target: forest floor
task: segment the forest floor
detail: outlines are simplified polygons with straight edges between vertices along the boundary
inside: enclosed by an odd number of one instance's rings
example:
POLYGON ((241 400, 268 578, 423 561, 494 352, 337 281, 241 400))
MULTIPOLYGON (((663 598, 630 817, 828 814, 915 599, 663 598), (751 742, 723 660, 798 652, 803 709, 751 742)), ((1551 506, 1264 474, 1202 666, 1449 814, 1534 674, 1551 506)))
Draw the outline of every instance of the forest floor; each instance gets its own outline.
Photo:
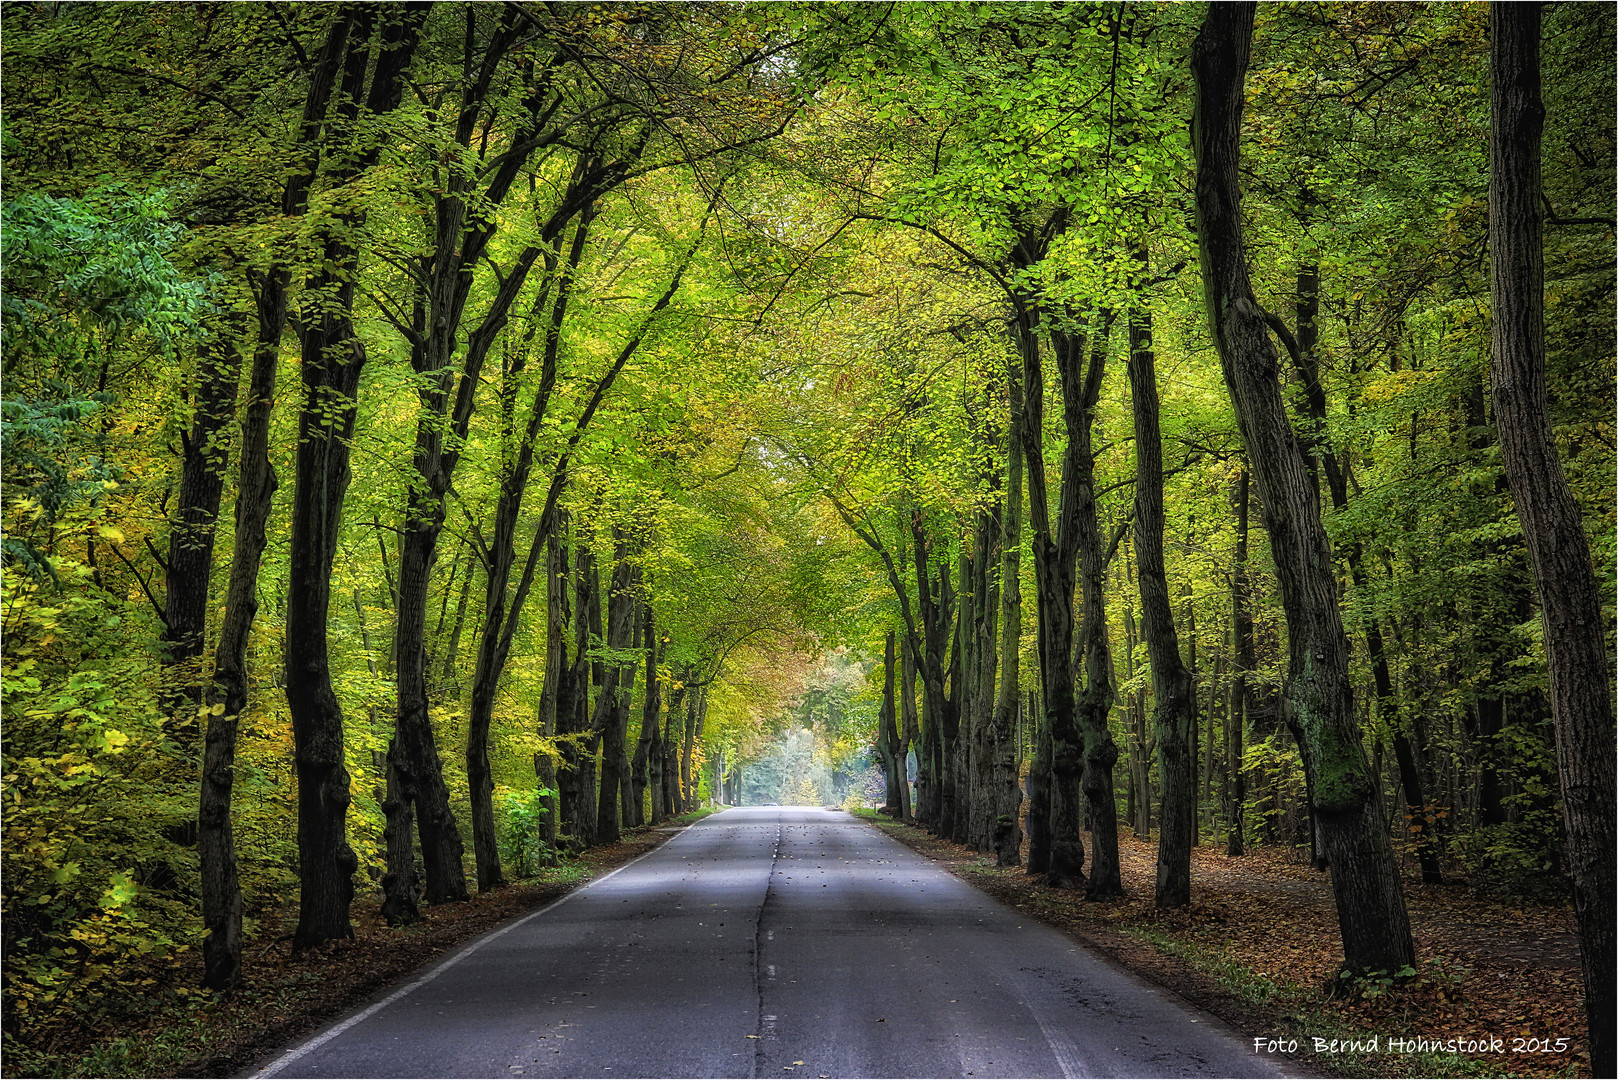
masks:
POLYGON ((423 908, 421 923, 402 929, 390 929, 379 916, 376 904, 357 899, 353 909, 354 937, 294 955, 289 947, 297 918, 296 904, 260 916, 260 933, 244 949, 245 986, 220 998, 195 989, 201 981, 200 956, 166 970, 163 979, 143 996, 153 1005, 139 1014, 60 1033, 44 1053, 17 1054, 8 1046, 6 1075, 81 1077, 153 1076, 220 1077, 238 1075, 271 1054, 311 1034, 369 998, 473 938, 543 906, 660 845, 681 828, 711 811, 698 811, 662 825, 630 830, 620 843, 593 849, 534 878, 472 896, 468 902, 423 908), (119 1032, 115 1038, 106 1036, 108 1026, 119 1032))
POLYGON ((1087 903, 1081 895, 1040 885, 1019 869, 998 869, 991 858, 873 814, 864 816, 899 840, 997 898, 1060 929, 1252 1036, 1297 1041, 1297 1052, 1285 1055, 1296 1066, 1332 1076, 1589 1076, 1577 942, 1571 905, 1489 899, 1462 885, 1424 885, 1407 875, 1404 889, 1420 964, 1418 976, 1392 989, 1374 981, 1328 995, 1342 947, 1328 873, 1294 862, 1287 848, 1263 848, 1233 859, 1208 843, 1193 849, 1193 903, 1187 911, 1159 912, 1151 901, 1157 845, 1124 835, 1119 842, 1125 899, 1087 903), (1499 1049, 1484 1053, 1389 1052, 1388 1039, 1498 1040, 1499 1049), (1316 1039, 1367 1041, 1375 1036, 1377 1052, 1315 1052, 1316 1039))

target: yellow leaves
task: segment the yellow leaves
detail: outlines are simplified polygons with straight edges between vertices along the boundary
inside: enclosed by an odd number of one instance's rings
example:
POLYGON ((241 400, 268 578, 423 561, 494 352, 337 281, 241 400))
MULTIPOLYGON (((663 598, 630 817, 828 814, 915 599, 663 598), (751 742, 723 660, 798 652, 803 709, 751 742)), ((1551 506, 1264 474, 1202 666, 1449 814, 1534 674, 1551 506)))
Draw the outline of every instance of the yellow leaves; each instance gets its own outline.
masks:
POLYGON ((99 536, 114 542, 123 542, 125 539, 125 534, 119 529, 113 526, 107 525, 99 525, 98 530, 99 536))

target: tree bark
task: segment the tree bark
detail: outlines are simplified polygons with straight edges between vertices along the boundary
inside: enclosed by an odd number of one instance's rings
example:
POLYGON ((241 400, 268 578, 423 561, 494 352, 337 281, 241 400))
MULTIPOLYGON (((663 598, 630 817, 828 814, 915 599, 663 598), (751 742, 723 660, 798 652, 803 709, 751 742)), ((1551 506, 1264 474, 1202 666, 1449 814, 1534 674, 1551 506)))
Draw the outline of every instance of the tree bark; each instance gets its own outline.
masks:
POLYGON ((1249 471, 1244 463, 1235 482, 1236 537, 1231 578, 1232 632, 1235 656, 1227 730, 1232 773, 1228 816, 1227 856, 1245 855, 1245 821, 1246 771, 1243 766, 1245 733, 1252 697, 1251 678, 1256 665, 1256 657, 1248 572, 1249 471))
POLYGON ((889 630, 885 639, 883 667, 883 694, 879 712, 876 749, 883 768, 885 789, 882 813, 897 818, 901 816, 900 786, 902 782, 901 763, 898 757, 899 738, 896 717, 895 670, 895 633, 889 630))
POLYGON ((562 744, 563 765, 559 779, 562 828, 578 848, 594 844, 596 811, 595 788, 595 736, 590 727, 591 662, 588 656, 593 634, 599 640, 599 584, 593 551, 584 537, 576 535, 574 549, 574 625, 575 645, 572 669, 563 682, 567 696, 558 702, 559 732, 569 737, 562 744))
POLYGON ((681 802, 682 812, 697 808, 697 778, 694 768, 694 759, 696 738, 705 720, 707 708, 707 686, 705 685, 688 698, 688 706, 681 750, 680 766, 681 802))
POLYGON ((913 654, 910 650, 910 639, 908 635, 900 644, 899 718, 901 723, 899 768, 902 781, 902 817, 908 821, 915 819, 919 795, 912 792, 909 771, 909 758, 912 748, 919 747, 921 737, 919 716, 916 701, 916 666, 913 654))
POLYGON ((172 734, 195 733, 198 707, 205 697, 202 665, 217 522, 229 452, 229 426, 234 414, 243 356, 233 338, 242 320, 233 313, 219 330, 220 336, 198 345, 198 369, 193 416, 189 432, 182 435, 182 469, 165 570, 164 623, 165 702, 172 734))
MULTIPOLYGON (((1100 537, 1097 518, 1092 440, 1093 421, 1105 368, 1111 312, 1100 313, 1100 324, 1090 335, 1089 363, 1084 364, 1085 336, 1051 328, 1052 351, 1062 382, 1063 410, 1069 445, 1064 470, 1064 516, 1078 551, 1083 584, 1080 641, 1085 682, 1075 701, 1074 720, 1082 755, 1081 789, 1084 800, 1084 813, 1071 800, 1063 801, 1063 785, 1056 784, 1053 860, 1049 883, 1058 887, 1076 887, 1083 883, 1090 899, 1122 895, 1112 771, 1118 754, 1107 722, 1116 696, 1105 609, 1105 576, 1108 554, 1100 537), (1083 848, 1077 832, 1087 817, 1091 832, 1091 867, 1087 883, 1082 872, 1083 848)), ((1059 777, 1071 748, 1061 729, 1053 728, 1056 770, 1059 777)), ((1069 321, 1077 321, 1076 312, 1068 312, 1069 321)))
POLYGON ((684 811, 680 801, 679 765, 681 740, 680 735, 683 729, 685 710, 689 707, 688 698, 695 690, 687 685, 691 675, 690 668, 682 668, 683 674, 671 695, 667 718, 662 738, 663 752, 663 802, 666 814, 673 816, 684 811))
MULTIPOLYGON (((1043 872, 1054 886, 1082 884, 1083 848, 1079 834, 1078 811, 1083 763, 1082 737, 1076 723, 1072 665, 1073 609, 1077 550, 1070 527, 1062 527, 1070 518, 1069 484, 1063 484, 1058 531, 1053 535, 1047 499, 1044 454, 1044 379, 1032 313, 1025 312, 1019 320, 1026 407, 1023 447, 1026 466, 1039 621, 1039 645, 1043 698, 1042 740, 1034 766, 1044 784, 1036 781, 1029 872, 1043 872)), ((1064 460, 1064 479, 1072 473, 1064 460)), ((1068 456, 1076 452, 1070 441, 1068 456)))
POLYGON ((974 616, 972 634, 975 640, 973 678, 969 688, 972 697, 970 734, 971 742, 968 783, 972 847, 985 854, 995 850, 996 804, 994 788, 995 734, 994 722, 995 678, 999 660, 997 636, 1000 600, 997 569, 1003 508, 997 503, 990 511, 980 512, 974 545, 974 616))
POLYGON ((1252 4, 1214 3, 1195 42, 1192 61, 1198 87, 1193 126, 1200 256, 1208 316, 1260 496, 1288 625, 1290 652, 1285 701, 1312 783, 1312 804, 1330 860, 1347 970, 1396 972, 1413 965, 1415 957, 1398 872, 1353 713, 1347 644, 1338 607, 1330 546, 1321 523, 1319 504, 1279 390, 1277 356, 1250 286, 1241 227, 1238 185, 1240 122, 1253 19, 1252 4))
MULTIPOLYGON (((248 394, 243 412, 234 544, 225 608, 207 701, 209 705, 199 805, 199 852, 203 925, 204 987, 230 991, 241 982, 242 901, 231 817, 235 756, 240 716, 248 702, 247 652, 251 628, 258 609, 257 582, 278 478, 269 457, 270 422, 281 356, 281 342, 287 319, 290 270, 277 263, 260 273, 249 271, 258 323, 248 394)), ((302 214, 321 156, 321 132, 353 23, 347 12, 335 20, 312 64, 298 146, 302 158, 283 188, 281 210, 288 219, 302 214)))
POLYGON ((993 818, 992 844, 998 867, 1020 866, 1022 835, 1019 818, 1022 796, 1018 774, 1017 716, 1020 705, 1019 671, 1022 624, 1020 584, 1020 555, 1023 508, 1023 458, 1021 447, 1023 419, 1020 372, 1013 371, 1008 381, 1009 412, 1004 513, 1001 520, 1000 681, 991 722, 993 761, 990 807, 993 818))
MULTIPOLYGON (((658 673, 658 665, 661 659, 653 612, 649 603, 644 608, 643 646, 647 653, 641 729, 636 752, 632 765, 633 778, 631 807, 635 826, 644 825, 643 812, 647 789, 652 786, 652 762, 658 751, 662 705, 661 684, 658 673)), ((656 801, 654 796, 653 817, 654 822, 658 819, 656 801)))
POLYGON ((1539 68, 1540 6, 1491 4, 1491 104, 1489 249, 1491 262, 1493 400, 1506 475, 1531 556, 1541 610, 1569 862, 1581 949, 1592 1073, 1599 1076, 1618 1072, 1618 1002, 1614 1001, 1616 932, 1614 720, 1601 595, 1578 507, 1559 460, 1550 421, 1545 378, 1541 154, 1543 118, 1539 68))
MULTIPOLYGON (((628 776, 627 737, 627 703, 620 704, 620 694, 628 696, 624 683, 624 666, 609 662, 596 704, 592 728, 601 740, 601 760, 596 842, 609 845, 621 839, 622 827, 620 788, 628 776)), ((621 529, 614 527, 614 564, 607 601, 607 647, 615 652, 630 649, 637 602, 638 569, 631 561, 632 553, 629 539, 621 529)))
POLYGON ((1154 738, 1160 757, 1161 791, 1160 834, 1156 867, 1155 902, 1159 908, 1183 907, 1190 903, 1190 857, 1195 835, 1196 795, 1190 733, 1197 722, 1196 695, 1191 675, 1181 660, 1164 562, 1163 468, 1151 316, 1145 309, 1132 308, 1129 315, 1130 358, 1128 368, 1134 418, 1136 465, 1134 544, 1137 557, 1142 630, 1150 659, 1154 698, 1154 738))

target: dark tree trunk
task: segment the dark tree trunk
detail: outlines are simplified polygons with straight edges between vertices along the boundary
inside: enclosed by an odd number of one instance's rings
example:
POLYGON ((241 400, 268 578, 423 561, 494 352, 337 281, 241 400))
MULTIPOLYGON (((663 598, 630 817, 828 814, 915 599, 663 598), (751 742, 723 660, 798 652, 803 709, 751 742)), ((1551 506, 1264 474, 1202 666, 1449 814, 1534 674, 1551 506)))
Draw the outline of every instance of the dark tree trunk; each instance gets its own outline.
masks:
POLYGON ((1051 824, 1052 744, 1049 725, 1044 715, 1043 695, 1036 696, 1032 691, 1029 696, 1030 717, 1034 724, 1034 754, 1028 775, 1029 831, 1029 854, 1026 870, 1029 875, 1047 875, 1050 867, 1051 824))
POLYGON ((1191 734, 1197 721, 1195 688, 1190 673, 1182 662, 1166 577, 1163 547, 1164 521, 1162 454, 1151 318, 1146 310, 1131 309, 1129 317, 1130 358, 1128 368, 1134 417, 1136 473, 1134 536, 1141 604, 1141 627, 1150 659, 1154 698, 1154 738, 1160 757, 1161 791, 1160 835, 1156 868, 1155 901, 1159 908, 1183 907, 1190 903, 1190 854, 1194 844, 1196 799, 1191 734))
POLYGON ((696 737, 705 719, 707 707, 707 686, 688 697, 688 706, 681 750, 680 767, 681 801, 682 812, 697 808, 696 774, 694 770, 694 758, 696 737))
MULTIPOLYGON (((614 726, 622 735, 619 784, 621 829, 627 830, 639 824, 639 809, 635 800, 633 762, 628 750, 628 726, 632 703, 632 693, 638 665, 631 663, 621 667, 620 683, 614 707, 614 726)), ((641 602, 638 596, 634 600, 636 607, 630 617, 633 634, 628 648, 635 650, 642 647, 642 620, 638 609, 641 602)), ((637 583, 640 577, 637 567, 637 583)))
POLYGON ((959 724, 951 698, 946 692, 947 656, 950 649, 955 597, 950 584, 947 560, 940 559, 937 582, 932 579, 928 559, 931 542, 927 534, 921 511, 912 511, 912 529, 918 590, 918 605, 923 631, 923 640, 917 656, 927 708, 931 773, 928 825, 937 835, 949 837, 954 829, 955 798, 952 751, 959 724))
POLYGON ((203 657, 217 520, 229 456, 229 432, 238 393, 242 356, 235 337, 243 320, 234 314, 226 318, 221 337, 203 342, 198 348, 198 375, 191 428, 182 438, 182 469, 175 513, 172 518, 165 578, 164 614, 165 705, 171 733, 190 735, 196 731, 198 706, 204 699, 203 657))
POLYGON ((899 737, 896 719, 895 668, 895 633, 891 630, 886 634, 883 667, 883 694, 879 712, 876 749, 883 768, 885 791, 881 813, 897 818, 901 815, 900 787, 902 782, 902 764, 898 756, 899 737))
POLYGON ((589 728, 590 708, 591 663, 587 655, 592 643, 592 628, 599 629, 599 583, 593 552, 583 537, 577 537, 574 548, 574 626, 575 644, 573 665, 563 684, 568 690, 566 699, 558 702, 559 732, 573 737, 562 743, 563 766, 559 777, 562 826, 578 848, 594 844, 596 807, 594 781, 594 737, 589 728))
MULTIPOLYGON (((562 733, 562 725, 571 707, 571 665, 567 654, 571 620, 569 557, 567 545, 567 514, 558 511, 546 541, 547 603, 546 670, 537 717, 538 732, 542 737, 554 739, 562 733)), ((541 787, 553 791, 546 799, 548 810, 545 826, 545 839, 548 846, 555 849, 560 828, 560 776, 553 753, 536 754, 536 779, 541 787)))
MULTIPOLYGON (((270 424, 288 309, 289 269, 274 265, 260 275, 250 271, 258 323, 247 399, 242 414, 241 456, 235 512, 234 548, 224 613, 207 700, 209 704, 200 795, 198 836, 203 924, 204 987, 230 991, 241 982, 242 906, 231 813, 239 717, 248 703, 247 648, 258 606, 257 583, 278 478, 269 456, 270 424)), ((336 18, 311 68, 298 146, 302 160, 283 188, 281 211, 288 218, 302 214, 321 156, 321 130, 347 46, 352 18, 336 18)))
MULTIPOLYGON (((356 254, 346 235, 360 224, 363 211, 354 211, 325 233, 320 272, 308 281, 309 313, 301 325, 303 399, 299 421, 289 562, 286 631, 287 698, 292 723, 299 788, 300 921, 293 940, 296 950, 352 934, 349 913, 357 860, 345 837, 350 779, 344 760, 343 715, 331 682, 328 631, 331 571, 339 534, 344 497, 351 478, 350 452, 359 380, 367 355, 352 325, 356 254)), ((346 129, 340 136, 349 142, 332 179, 341 184, 355 179, 376 160, 379 147, 353 144, 360 114, 384 115, 399 104, 403 73, 413 55, 427 10, 420 5, 399 9, 355 8, 335 106, 346 129), (380 9, 379 57, 366 92, 372 29, 380 9)))
MULTIPOLYGON (((395 731, 388 748, 389 768, 400 797, 395 814, 412 809, 421 844, 427 903, 433 904, 467 899, 462 840, 449 800, 429 713, 426 678, 425 622, 431 568, 442 517, 442 503, 425 504, 413 485, 400 552, 395 648, 398 710, 395 731)), ((495 882, 485 882, 480 861, 479 888, 485 890, 495 882)), ((469 770, 469 782, 475 793, 479 781, 469 770)), ((390 872, 401 869, 390 864, 390 872)))
MULTIPOLYGON (((602 844, 616 843, 622 836, 622 824, 620 788, 628 778, 627 735, 627 702, 620 703, 620 694, 627 698, 623 667, 615 663, 607 665, 604 682, 597 700, 591 729, 601 738, 601 767, 595 841, 602 844)), ((614 527, 614 565, 607 601, 607 647, 614 651, 630 649, 637 604, 636 591, 638 570, 631 561, 631 546, 626 534, 614 527)))
MULTIPOLYGON (((1074 888, 1083 882, 1091 899, 1122 895, 1121 873, 1117 846, 1116 813, 1112 772, 1118 753, 1107 724, 1115 694, 1105 609, 1105 576, 1108 554, 1098 531, 1091 429, 1104 373, 1111 313, 1103 312, 1092 336, 1089 362, 1084 365, 1085 337, 1052 329, 1053 355, 1062 378, 1064 423, 1069 440, 1064 480, 1064 513, 1078 550, 1083 581, 1083 615, 1080 637, 1085 683, 1075 702, 1074 717, 1082 754, 1081 787, 1085 811, 1061 799, 1062 785, 1058 782, 1051 885, 1074 888), (1088 819, 1092 843, 1090 875, 1086 883, 1082 872, 1083 852, 1077 829, 1088 819)), ((1061 730, 1053 728, 1056 771, 1060 777, 1066 751, 1061 730)))
POLYGON ((995 738, 994 717, 996 670, 999 662, 997 637, 1000 599, 997 568, 1001 530, 1002 506, 996 505, 991 512, 980 513, 974 547, 977 553, 974 562, 974 613, 972 635, 975 642, 971 682, 968 687, 971 697, 971 755, 969 765, 968 801, 970 808, 970 842, 975 849, 986 854, 995 850, 996 803, 994 787, 995 738))
MULTIPOLYGON (((1039 646, 1043 689, 1042 734, 1050 749, 1044 762, 1036 761, 1036 770, 1049 779, 1035 790, 1036 813, 1042 801, 1050 810, 1033 822, 1029 872, 1041 871, 1053 885, 1073 886, 1081 883, 1084 856, 1079 821, 1080 789, 1083 767, 1083 741, 1076 722, 1072 665, 1073 611, 1076 548, 1069 553, 1052 534, 1046 492, 1043 447, 1043 414, 1044 382, 1036 346, 1030 345, 1023 356, 1027 414, 1023 440, 1028 482, 1039 621, 1039 646)), ((1064 484, 1062 521, 1067 520, 1067 490, 1064 484)))
POLYGON ((1286 695, 1289 722, 1299 734, 1306 772, 1312 781, 1312 804, 1331 865, 1347 969, 1354 971, 1398 971, 1413 964, 1415 956, 1397 868, 1354 717, 1348 670, 1348 647, 1338 607, 1330 546, 1321 523, 1319 504, 1279 390, 1277 355, 1251 290, 1242 235, 1238 188, 1240 119, 1252 30, 1253 4, 1214 3, 1192 50, 1198 90, 1193 126, 1200 256, 1209 320, 1262 503, 1289 633, 1290 653, 1286 695))
POLYGON ((686 668, 682 679, 672 693, 662 738, 663 754, 663 803, 666 814, 672 816, 685 811, 680 802, 679 767, 681 737, 684 721, 685 711, 689 706, 688 698, 695 692, 686 685, 692 673, 686 668))
POLYGON ((1618 878, 1615 874, 1614 718, 1601 596, 1581 518, 1558 457, 1547 402, 1544 341, 1541 144, 1544 109, 1541 99, 1539 57, 1541 10, 1537 4, 1491 4, 1492 136, 1490 142, 1490 226, 1493 399, 1506 475, 1531 557, 1541 609, 1568 853, 1581 949, 1592 1074, 1600 1077, 1618 1072, 1618 1004, 1614 1000, 1618 878))
POLYGON ((343 499, 350 479, 349 446, 354 420, 354 398, 365 353, 346 318, 327 316, 304 330, 303 364, 304 402, 300 417, 289 563, 285 650, 287 697, 294 735, 299 807, 298 841, 301 888, 300 921, 293 940, 296 948, 306 948, 334 938, 353 936, 348 913, 358 861, 346 839, 346 814, 350 801, 350 777, 344 761, 343 716, 331 682, 328 628, 331 574, 343 499))
POLYGON ((1001 556, 1000 681, 991 721, 993 751, 990 808, 993 818, 992 844, 998 867, 1020 866, 1022 837, 1019 818, 1022 796, 1018 775, 1017 715, 1020 705, 1019 661, 1022 626, 1021 594, 1019 585, 1021 532, 1023 511, 1022 428, 1024 422, 1019 373, 1013 373, 1008 385, 1009 401, 1005 503, 1001 524, 1000 552, 1001 556))
POLYGON ((959 555, 957 579, 962 592, 957 595, 955 627, 951 648, 949 691, 949 714, 953 719, 953 732, 947 732, 945 763, 948 779, 949 828, 940 834, 958 844, 968 844, 970 745, 971 672, 974 665, 973 603, 973 573, 968 541, 963 539, 959 555))
MULTIPOLYGON (((912 749, 919 749, 921 741, 920 721, 916 700, 916 664, 909 645, 910 639, 907 635, 900 643, 899 717, 901 725, 899 771, 903 781, 901 792, 903 818, 908 821, 915 820, 920 800, 919 793, 913 794, 911 786, 909 759, 912 749)), ((918 781, 920 771, 918 762, 918 781)))
POLYGON ((1233 772, 1228 820, 1227 855, 1238 856, 1245 854, 1245 832, 1246 771, 1243 766, 1245 728, 1251 711, 1252 689, 1250 682, 1256 665, 1256 654, 1249 588, 1248 560, 1249 475, 1244 463, 1235 482, 1236 536, 1231 582, 1232 626, 1235 652, 1234 677, 1230 693, 1231 704, 1227 730, 1233 772))
MULTIPOLYGON (((1033 798, 1029 871, 1043 873, 1052 886, 1075 887, 1083 883, 1082 784, 1085 767, 1084 737, 1079 726, 1072 661, 1076 562, 1079 552, 1079 441, 1071 429, 1062 464, 1062 483, 1054 530, 1047 493, 1044 451, 1044 379, 1039 347, 1040 312, 1031 297, 1020 298, 1014 324, 1016 345, 1022 362, 1025 414, 1022 442, 1027 474, 1029 510, 1037 594, 1038 634, 1043 702, 1043 736, 1030 779, 1033 798)), ((1015 265, 1029 269, 1041 260, 1051 238, 1065 227, 1065 215, 1057 212, 1038 235, 1025 235, 1011 254, 1015 265)), ((1072 396, 1066 396, 1071 379, 1063 372, 1064 413, 1079 410, 1078 386, 1071 386, 1072 396)))
MULTIPOLYGON (((661 657, 651 605, 646 604, 644 614, 643 645, 647 652, 642 720, 637 749, 632 765, 633 786, 630 808, 633 812, 635 827, 644 824, 642 809, 645 803, 647 789, 653 785, 652 762, 660 750, 659 743, 662 703, 658 666, 661 657)), ((654 795, 652 811, 654 823, 660 817, 654 795)))
POLYGON ((235 757, 239 719, 248 702, 247 648, 258 606, 257 582, 277 478, 269 456, 269 425, 280 359, 280 342, 286 319, 286 274, 273 270, 256 288, 259 326, 247 400, 241 422, 241 456, 235 512, 235 535, 228 589, 209 693, 199 808, 198 835, 203 923, 204 987, 229 991, 241 982, 242 904, 231 816, 235 757))

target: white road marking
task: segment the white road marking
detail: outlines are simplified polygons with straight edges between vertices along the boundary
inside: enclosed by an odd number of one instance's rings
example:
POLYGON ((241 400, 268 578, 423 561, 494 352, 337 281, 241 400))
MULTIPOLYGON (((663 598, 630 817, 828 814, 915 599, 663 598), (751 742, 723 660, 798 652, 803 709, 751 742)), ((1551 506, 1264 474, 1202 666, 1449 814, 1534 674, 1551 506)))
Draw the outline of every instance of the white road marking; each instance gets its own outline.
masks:
POLYGON ((545 907, 478 939, 419 978, 408 983, 391 994, 298 1047, 291 1049, 253 1076, 260 1078, 273 1077, 297 1060, 319 1048, 383 1009, 407 996, 491 942, 543 915, 572 899, 603 883, 661 849, 662 844, 599 878, 563 896, 545 907))

